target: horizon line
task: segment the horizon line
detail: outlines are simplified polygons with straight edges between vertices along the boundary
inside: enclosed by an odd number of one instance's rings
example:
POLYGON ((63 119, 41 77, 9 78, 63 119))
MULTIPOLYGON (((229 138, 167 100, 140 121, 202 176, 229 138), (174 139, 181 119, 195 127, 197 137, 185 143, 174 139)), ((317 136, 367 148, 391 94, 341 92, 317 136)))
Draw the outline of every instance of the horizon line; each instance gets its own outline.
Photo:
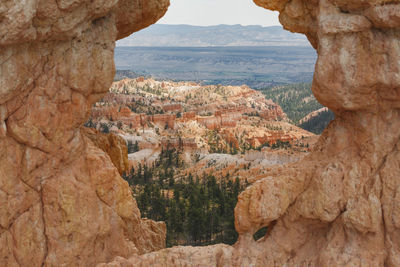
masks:
POLYGON ((282 24, 263 26, 265 25, 255 24, 250 24, 246 25, 240 24, 224 24, 206 25, 202 25, 184 24, 178 24, 160 23, 156 23, 152 25, 158 25, 175 26, 186 26, 203 27, 207 27, 224 26, 240 26, 244 27, 257 26, 265 28, 272 27, 278 27, 276 26, 283 28, 282 24))

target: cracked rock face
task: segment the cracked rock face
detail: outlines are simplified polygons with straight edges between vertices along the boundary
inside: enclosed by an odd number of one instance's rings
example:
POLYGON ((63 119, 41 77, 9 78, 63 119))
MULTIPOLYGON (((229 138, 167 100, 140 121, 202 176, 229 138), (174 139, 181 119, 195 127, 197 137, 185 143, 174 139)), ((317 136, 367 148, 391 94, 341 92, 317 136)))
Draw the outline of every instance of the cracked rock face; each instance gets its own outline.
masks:
POLYGON ((272 170, 268 177, 258 180, 240 195, 235 211, 235 225, 240 237, 234 246, 219 245, 199 248, 191 247, 177 247, 126 259, 119 258, 114 261, 113 266, 400 266, 400 18, 400 1, 366 0, 254 0, 260 7, 280 11, 280 21, 287 30, 305 34, 318 53, 312 90, 319 101, 335 112, 336 118, 324 132, 313 152, 302 161, 272 170), (255 241, 252 236, 262 226, 268 226, 269 230, 265 237, 255 241))
POLYGON ((16 1, 6 0, 0 2, 0 247, 0 266, 92 266, 100 262, 110 261, 117 256, 127 257, 136 253, 145 253, 165 247, 165 224, 142 219, 127 183, 123 181, 108 155, 94 145, 90 138, 81 133, 80 126, 87 118, 91 105, 106 93, 112 82, 114 74, 113 53, 116 40, 153 23, 165 13, 169 4, 168 0, 149 1, 139 0, 38 0, 16 1))

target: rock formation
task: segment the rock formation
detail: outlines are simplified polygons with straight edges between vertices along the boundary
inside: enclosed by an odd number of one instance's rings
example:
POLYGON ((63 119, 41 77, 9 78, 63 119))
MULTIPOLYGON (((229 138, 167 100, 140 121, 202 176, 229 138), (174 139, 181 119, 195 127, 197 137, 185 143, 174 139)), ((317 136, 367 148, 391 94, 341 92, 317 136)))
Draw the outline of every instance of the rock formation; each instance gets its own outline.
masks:
POLYGON ((83 127, 80 131, 87 137, 98 147, 106 153, 110 158, 112 162, 117 169, 120 174, 121 175, 129 171, 128 152, 126 141, 121 137, 112 133, 106 134, 98 131, 94 129, 83 127))
POLYGON ((9 1, 0 1, 0 231, 0 266, 92 266, 100 262, 107 262, 118 256, 128 257, 133 254, 149 252, 164 247, 165 239, 165 224, 142 219, 127 183, 123 181, 107 155, 82 133, 80 127, 88 117, 91 105, 106 93, 113 80, 114 73, 113 52, 116 40, 153 23, 165 13, 168 6, 168 0, 94 0, 45 0, 9 1))
POLYGON ((311 154, 298 163, 289 164, 284 168, 272 169, 268 176, 257 181, 241 194, 235 210, 235 224, 240 237, 234 246, 219 245, 199 248, 191 247, 186 248, 178 247, 124 259, 118 258, 111 266, 400 266, 400 109, 400 75, 400 2, 381 0, 368 1, 350 0, 255 0, 257 5, 280 12, 280 21, 287 30, 306 34, 318 54, 312 90, 319 101, 335 112, 336 118, 325 131, 311 154), (263 226, 268 226, 268 233, 256 242, 252 235, 263 226))
POLYGON ((268 176, 259 180, 242 193, 235 211, 236 228, 241 236, 235 246, 219 245, 204 247, 177 247, 140 255, 162 247, 165 225, 142 219, 128 187, 103 151, 96 147, 90 139, 82 135, 79 127, 86 119, 90 106, 104 94, 114 77, 113 52, 114 41, 152 23, 166 11, 168 1, 112 0, 76 0, 6 1, 0 3, 0 203, 0 266, 92 266, 100 262, 107 262, 118 256, 109 266, 400 266, 400 123, 399 74, 400 2, 391 0, 255 0, 258 5, 280 12, 280 20, 286 29, 305 34, 319 54, 312 89, 319 101, 335 112, 336 118, 324 133, 313 152, 303 160, 283 168, 272 169, 268 176), (262 226, 269 226, 265 237, 255 241, 252 235, 262 226))

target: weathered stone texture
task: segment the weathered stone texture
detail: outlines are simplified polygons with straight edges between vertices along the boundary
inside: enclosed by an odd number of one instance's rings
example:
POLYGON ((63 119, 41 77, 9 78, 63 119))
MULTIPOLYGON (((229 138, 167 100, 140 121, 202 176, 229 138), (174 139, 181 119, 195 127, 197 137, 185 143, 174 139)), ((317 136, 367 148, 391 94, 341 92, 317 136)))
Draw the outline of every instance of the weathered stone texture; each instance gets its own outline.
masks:
POLYGON ((6 0, 0 2, 0 226, 0 266, 92 266, 100 262, 109 261, 118 256, 127 257, 136 253, 148 252, 165 247, 165 224, 142 220, 135 201, 128 186, 104 152, 95 146, 91 140, 81 133, 80 125, 87 119, 92 104, 106 93, 112 82, 114 74, 113 53, 116 39, 153 23, 164 14, 168 6, 168 1, 109 0, 40 0, 14 1, 6 0), (129 14, 130 20, 121 22, 121 13, 129 12, 133 7, 136 12, 129 14))
POLYGON ((272 171, 241 194, 235 212, 236 228, 241 236, 234 246, 219 245, 204 247, 177 247, 140 255, 163 247, 166 225, 140 219, 140 213, 127 185, 106 155, 81 133, 80 126, 85 120, 92 103, 100 98, 111 84, 114 73, 113 54, 115 40, 152 23, 165 12, 169 1, 41 0, 16 1, 7 0, 0 2, 0 206, 0 266, 89 266, 115 259, 110 266, 400 266, 400 261, 400 109, 400 41, 399 0, 254 0, 258 5, 280 12, 280 22, 290 31, 304 33, 319 54, 312 89, 318 100, 335 112, 336 118, 323 134, 313 152, 301 161, 272 171), (255 242, 252 236, 262 226, 269 226, 268 235, 255 242))
POLYGON ((128 151, 126 141, 121 137, 115 134, 111 133, 108 134, 102 133, 92 128, 82 127, 81 132, 86 136, 98 147, 104 151, 110 158, 115 167, 117 168, 120 175, 122 175, 129 172, 128 151))
POLYGON ((255 0, 257 5, 280 12, 280 21, 287 30, 306 34, 318 54, 312 90, 319 101, 335 112, 336 118, 326 129, 312 153, 301 161, 272 171, 268 176, 257 181, 241 194, 235 210, 235 225, 240 236, 238 242, 232 247, 221 245, 199 248, 173 248, 114 262, 115 266, 143 266, 161 263, 167 266, 172 265, 201 266, 208 258, 208 266, 400 266, 400 131, 400 74, 400 2, 379 0, 372 1, 346 0, 255 0), (263 226, 269 226, 268 234, 255 242, 252 235, 263 226))

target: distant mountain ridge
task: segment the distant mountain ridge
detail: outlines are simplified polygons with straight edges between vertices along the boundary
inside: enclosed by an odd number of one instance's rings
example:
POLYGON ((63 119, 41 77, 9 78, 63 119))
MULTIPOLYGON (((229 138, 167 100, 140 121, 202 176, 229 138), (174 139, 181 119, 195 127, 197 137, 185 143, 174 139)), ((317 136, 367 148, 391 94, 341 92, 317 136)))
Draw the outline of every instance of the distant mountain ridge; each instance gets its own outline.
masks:
POLYGON ((201 26, 181 25, 155 24, 122 40, 117 42, 117 46, 135 46, 158 47, 196 47, 219 46, 311 46, 304 35, 287 32, 280 26, 275 26, 265 27, 257 25, 252 26, 232 25, 201 26))

